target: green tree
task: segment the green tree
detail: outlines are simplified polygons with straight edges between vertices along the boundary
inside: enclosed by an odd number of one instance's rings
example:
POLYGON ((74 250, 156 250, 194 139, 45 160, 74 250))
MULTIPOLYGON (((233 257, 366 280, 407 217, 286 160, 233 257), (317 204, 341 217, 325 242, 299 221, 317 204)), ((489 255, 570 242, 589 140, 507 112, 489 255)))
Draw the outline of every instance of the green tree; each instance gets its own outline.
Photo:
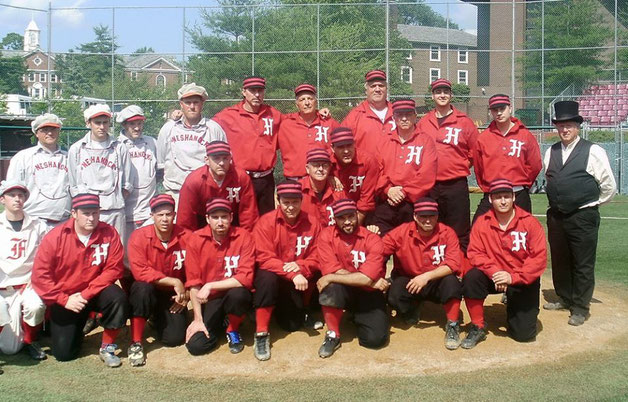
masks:
POLYGON ((142 54, 151 53, 155 53, 154 49, 151 47, 144 46, 140 48, 139 48, 132 53, 135 54, 142 54))
MULTIPOLYGON (((415 0, 413 4, 405 4, 393 5, 398 8, 399 22, 405 24, 447 28, 447 19, 443 16, 432 9, 429 5, 425 4, 425 0, 415 0)), ((454 29, 459 29, 459 26, 455 23, 449 20, 449 28, 454 29)))
POLYGON ((22 77, 26 74, 26 70, 22 57, 13 57, 5 58, 0 56, 0 94, 26 94, 23 84, 22 77))
POLYGON ((24 36, 17 33, 12 32, 7 34, 2 40, 1 45, 3 49, 10 50, 19 50, 23 49, 24 41, 24 36))
MULTIPOLYGON (((189 29, 193 46, 203 52, 232 52, 228 54, 202 54, 189 58, 189 68, 194 71, 194 80, 207 87, 213 99, 238 99, 241 80, 253 72, 251 50, 255 49, 254 72, 267 78, 268 87, 267 98, 293 98, 293 87, 303 82, 317 83, 317 22, 320 14, 320 52, 319 98, 344 97, 360 98, 365 94, 362 86, 364 73, 372 68, 385 68, 385 54, 384 50, 366 51, 360 49, 383 49, 385 45, 386 10, 381 3, 372 1, 373 5, 365 5, 363 0, 353 2, 362 4, 337 6, 334 1, 321 1, 320 10, 308 0, 289 0, 290 4, 304 4, 299 6, 281 7, 283 2, 222 1, 222 5, 231 7, 202 12, 203 23, 189 29), (254 14, 255 34, 253 43, 252 18, 254 14), (244 7, 253 4, 257 7, 244 7)), ((399 72, 405 55, 390 53, 390 93, 410 93, 410 86, 400 81, 399 72)), ((354 100, 333 103, 321 101, 321 106, 330 106, 335 116, 341 117, 355 104, 354 100)), ((411 44, 392 30, 389 47, 396 48, 408 48, 411 44)), ((285 103, 277 102, 273 103, 285 112, 294 110, 294 104, 291 100, 285 103)), ((211 111, 215 112, 226 105, 214 103, 211 111)))

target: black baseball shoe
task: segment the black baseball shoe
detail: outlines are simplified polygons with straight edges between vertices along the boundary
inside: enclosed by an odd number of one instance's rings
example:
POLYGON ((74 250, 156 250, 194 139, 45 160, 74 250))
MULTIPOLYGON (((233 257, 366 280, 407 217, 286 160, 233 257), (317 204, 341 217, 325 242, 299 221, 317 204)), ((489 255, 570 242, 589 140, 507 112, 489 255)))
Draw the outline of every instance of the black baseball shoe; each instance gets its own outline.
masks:
POLYGON ((552 311, 557 310, 565 310, 569 309, 569 306, 561 300, 560 300, 556 302, 550 302, 546 303, 543 305, 543 309, 552 311))
POLYGON ((84 335, 88 334, 95 329, 100 325, 97 318, 91 318, 90 316, 86 322, 82 330, 84 335))
POLYGON ((590 317, 590 314, 572 313, 569 318, 568 323, 570 325, 574 326, 578 326, 583 325, 586 320, 590 317))
POLYGON ((254 355, 258 360, 263 361, 269 360, 271 356, 270 338, 270 334, 267 332, 260 332, 255 334, 254 341, 254 355))
POLYGON ((145 365, 146 361, 146 357, 144 353, 142 344, 139 342, 135 342, 130 345, 127 351, 128 360, 131 367, 136 367, 145 365))
POLYGON ((332 356, 335 351, 341 346, 340 339, 334 331, 327 331, 325 338, 323 343, 319 349, 318 353, 321 358, 326 358, 332 356))
POLYGON ((228 341, 228 345, 229 349, 232 354, 236 354, 240 353, 244 349, 244 345, 242 341, 242 339, 238 331, 230 331, 232 332, 227 332, 226 335, 228 341))
POLYGON ((458 321, 452 321, 448 320, 446 324, 446 331, 444 340, 445 346, 448 350, 455 350, 459 348, 461 344, 460 335, 459 337, 460 331, 460 326, 458 321))
POLYGON ((400 317, 403 321, 405 324, 414 326, 418 324, 420 320, 420 306, 418 306, 413 308, 409 311, 405 313, 400 313, 400 317))
POLYGON ((461 343, 462 348, 466 349, 470 349, 476 346, 480 342, 486 339, 486 330, 477 326, 478 325, 472 325, 471 329, 467 335, 467 336, 461 343))
POLYGON ((47 357, 46 353, 45 353, 37 342, 33 342, 30 344, 25 344, 23 349, 33 360, 37 360, 39 361, 47 359, 47 357))

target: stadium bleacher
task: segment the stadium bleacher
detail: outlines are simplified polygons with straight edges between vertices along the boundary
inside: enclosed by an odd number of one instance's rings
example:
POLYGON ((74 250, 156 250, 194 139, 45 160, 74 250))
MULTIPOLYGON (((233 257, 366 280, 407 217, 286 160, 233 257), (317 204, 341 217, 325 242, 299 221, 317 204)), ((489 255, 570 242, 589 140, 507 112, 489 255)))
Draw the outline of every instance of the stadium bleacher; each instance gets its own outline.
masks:
POLYGON ((621 123, 628 120, 628 83, 619 83, 615 89, 613 84, 600 84, 592 85, 584 91, 582 95, 578 99, 580 106, 580 113, 586 122, 587 121, 592 125, 609 126, 621 123), (616 101, 617 103, 617 121, 615 121, 615 115, 614 106, 616 101))

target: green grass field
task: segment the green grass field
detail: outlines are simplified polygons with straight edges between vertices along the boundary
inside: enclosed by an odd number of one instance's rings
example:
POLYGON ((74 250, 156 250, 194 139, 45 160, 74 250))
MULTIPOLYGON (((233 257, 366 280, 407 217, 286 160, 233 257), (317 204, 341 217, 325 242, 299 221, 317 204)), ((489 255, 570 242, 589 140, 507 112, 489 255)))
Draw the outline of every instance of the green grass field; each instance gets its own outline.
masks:
MULTIPOLYGON (((363 378, 359 380, 320 379, 284 380, 269 375, 268 380, 214 377, 203 379, 161 374, 155 370, 130 368, 126 363, 119 369, 110 369, 83 359, 66 363, 58 363, 50 360, 36 367, 30 360, 22 355, 0 357, 5 374, 0 377, 0 401, 36 400, 40 401, 143 400, 302 400, 582 400, 628 400, 628 338, 623 335, 615 337, 603 350, 583 351, 558 360, 547 355, 547 363, 456 373, 384 378, 363 378)), ((611 203, 601 208, 602 219, 596 271, 599 286, 611 287, 628 301, 628 276, 625 271, 628 257, 628 197, 620 195, 611 203), (608 220, 604 217, 626 218, 608 220)), ((544 214, 546 207, 546 196, 534 195, 533 200, 535 214, 544 214)), ((476 207, 479 196, 473 194, 472 209, 476 207)), ((473 365, 472 361, 461 359, 460 365, 473 365)))

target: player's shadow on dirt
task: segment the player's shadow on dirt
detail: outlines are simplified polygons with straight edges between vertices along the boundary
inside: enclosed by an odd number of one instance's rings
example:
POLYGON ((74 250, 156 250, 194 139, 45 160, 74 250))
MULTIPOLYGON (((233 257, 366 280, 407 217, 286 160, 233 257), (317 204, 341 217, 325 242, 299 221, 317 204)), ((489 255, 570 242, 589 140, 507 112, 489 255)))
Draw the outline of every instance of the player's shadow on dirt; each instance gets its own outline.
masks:
MULTIPOLYGON (((544 301, 551 303, 559 302, 560 300, 555 291, 556 290, 550 289, 543 289, 542 292, 544 301)), ((603 302, 598 299, 592 298, 590 303, 600 304, 603 302)))

